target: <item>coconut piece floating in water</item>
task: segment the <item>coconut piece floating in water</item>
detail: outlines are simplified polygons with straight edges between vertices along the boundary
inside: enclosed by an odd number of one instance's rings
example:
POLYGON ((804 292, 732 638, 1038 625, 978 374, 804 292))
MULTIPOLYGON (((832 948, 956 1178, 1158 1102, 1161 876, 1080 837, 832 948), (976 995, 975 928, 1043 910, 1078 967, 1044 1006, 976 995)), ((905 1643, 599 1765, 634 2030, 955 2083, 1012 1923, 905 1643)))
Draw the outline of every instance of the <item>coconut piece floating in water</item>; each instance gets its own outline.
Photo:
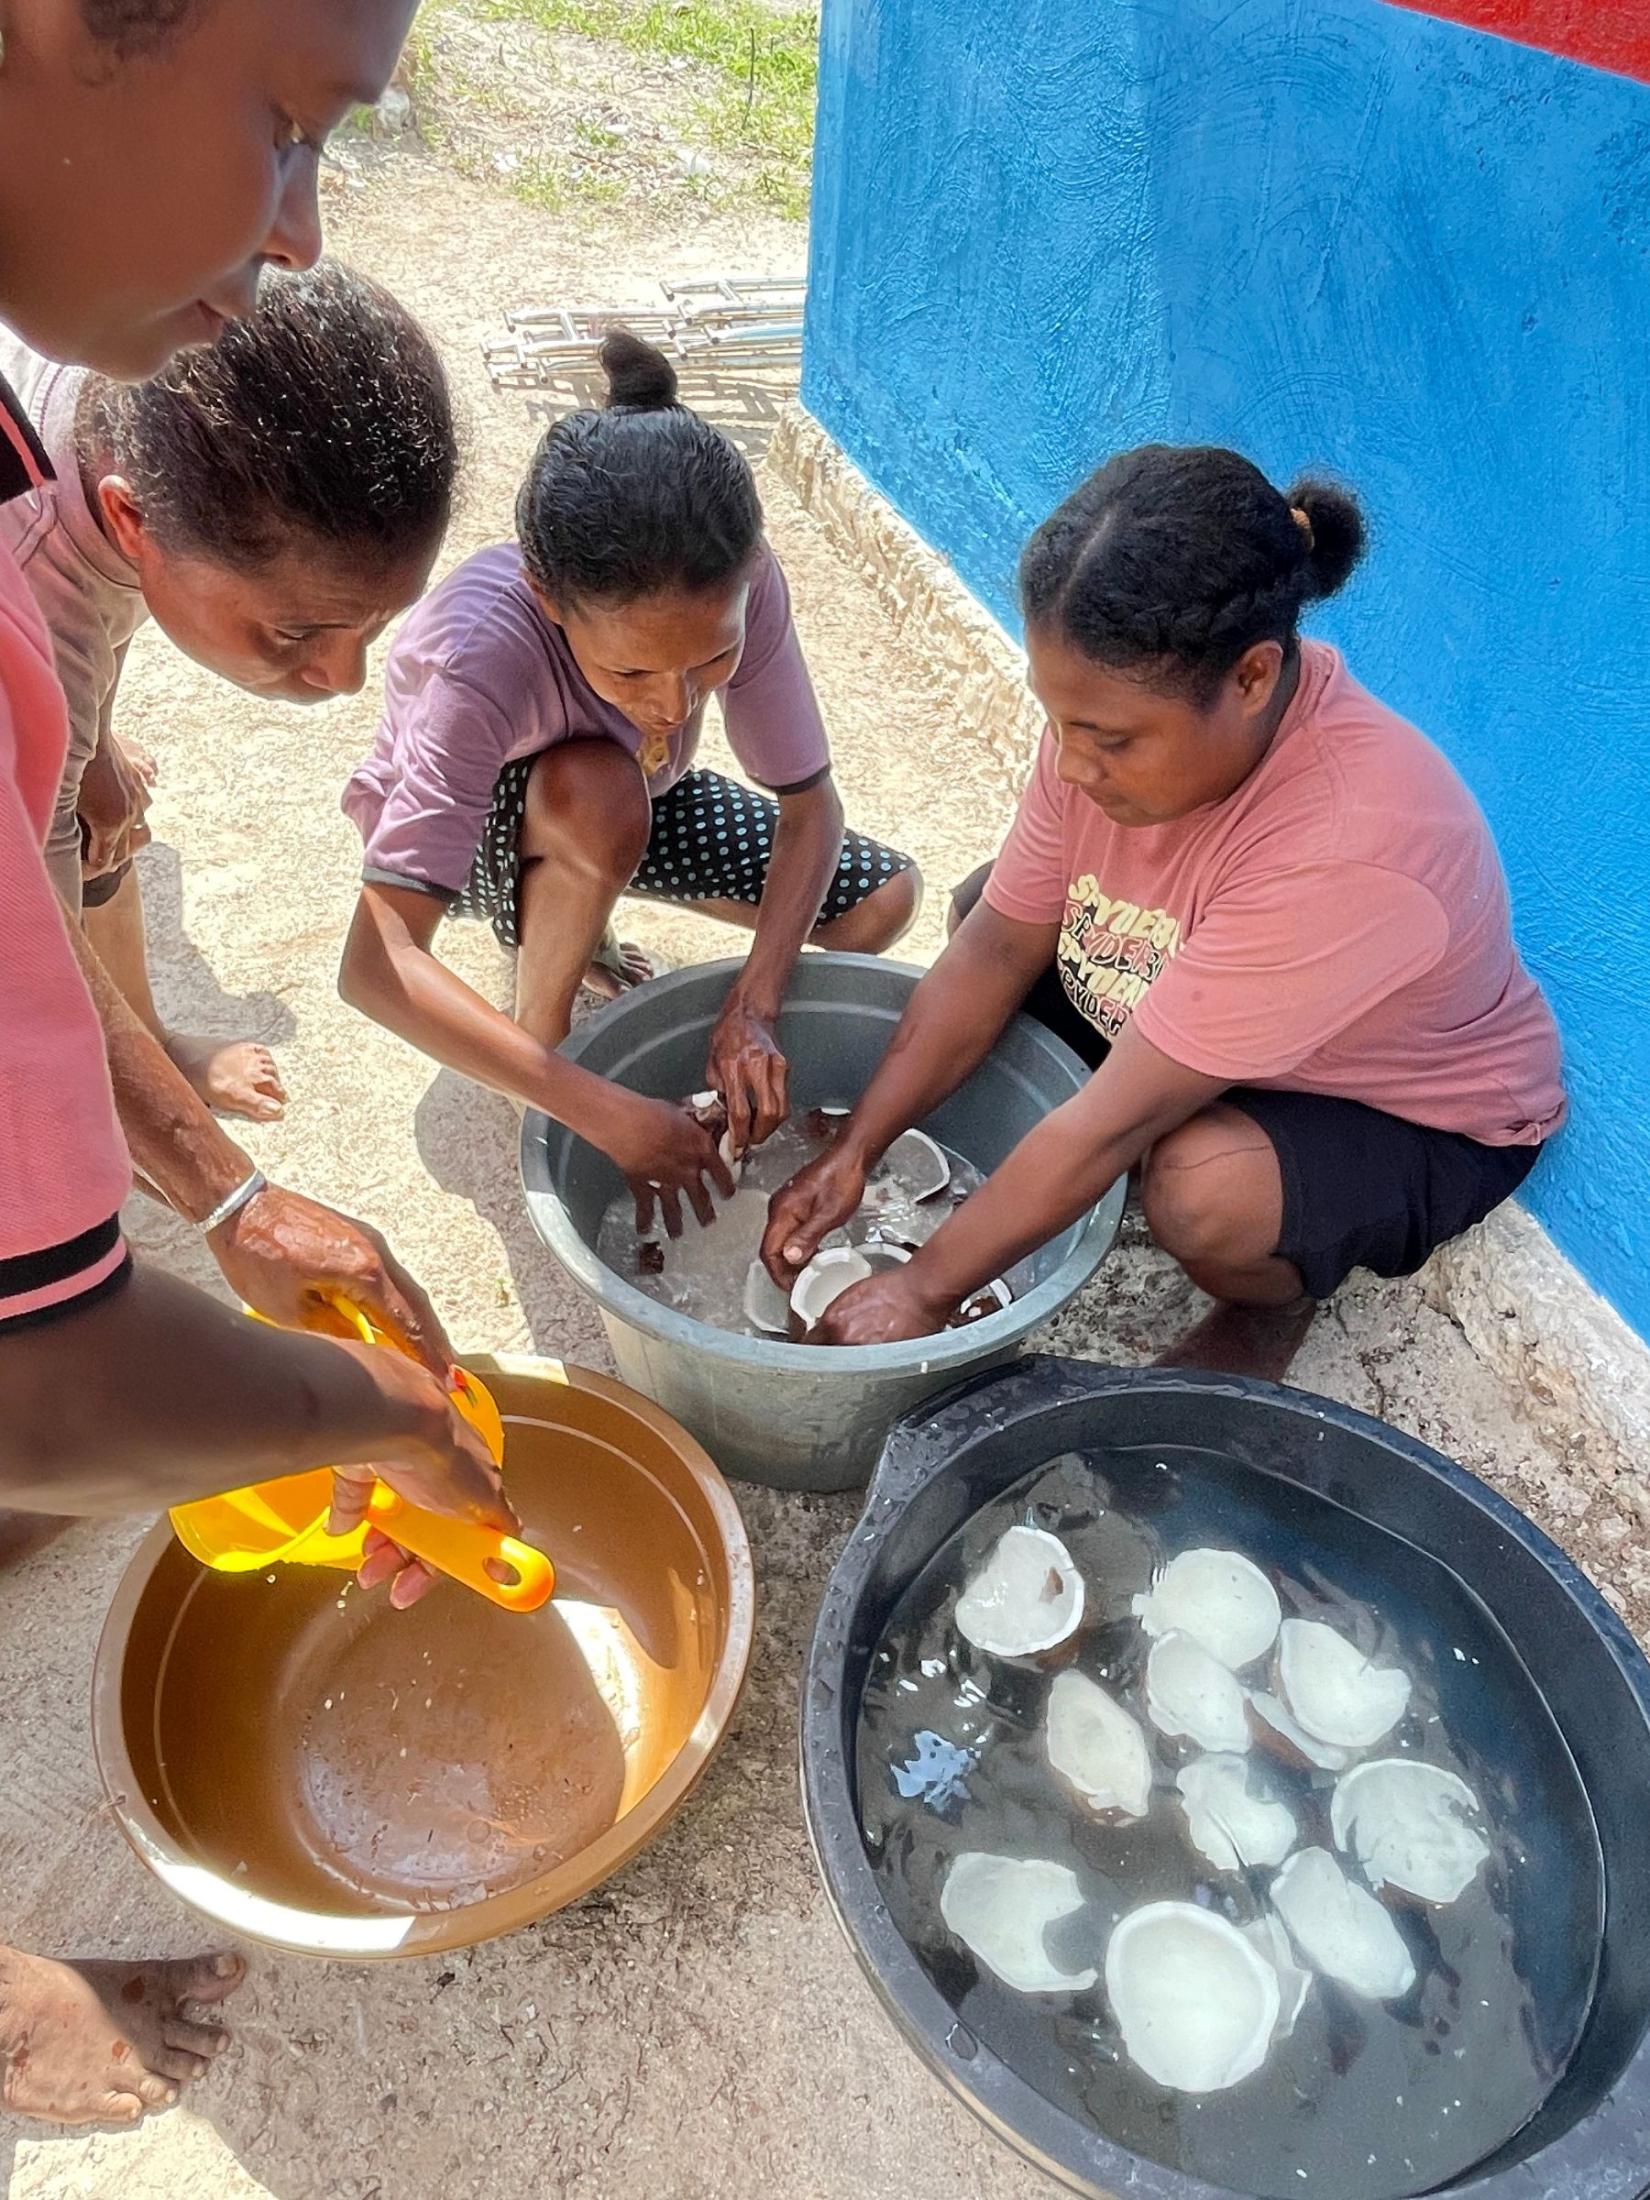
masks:
POLYGON ((1050 1764, 1093 1811, 1139 1819, 1148 1811, 1152 1781, 1152 1764, 1145 1735, 1134 1717, 1094 1680, 1076 1671, 1059 1674, 1050 1687, 1045 1723, 1045 1741, 1050 1764))
POLYGON ((1004 1279, 995 1279, 963 1301, 946 1326, 951 1329, 968 1327, 999 1312, 1006 1311, 1013 1303, 1013 1292, 1004 1279))
POLYGON ((1412 1689, 1408 1675, 1394 1668, 1377 1666, 1353 1644, 1327 1624, 1290 1618, 1281 1625, 1278 1667, 1281 1692, 1296 1721, 1316 1738, 1338 1749, 1355 1751, 1371 1747, 1385 1737, 1405 1713, 1412 1689))
POLYGON ((1410 1758, 1374 1759, 1346 1774, 1337 1784, 1331 1807, 1331 1828, 1337 1846, 1355 1857, 1373 1887, 1391 1886, 1428 1904, 1448 1905, 1460 1897, 1490 1855, 1489 1845, 1470 1820, 1480 1815, 1479 1799, 1461 1779, 1447 1770, 1410 1758))
POLYGON ((1271 1899, 1298 1951, 1312 1969, 1336 1979, 1364 1998, 1386 2001, 1402 1998, 1414 1984, 1417 1970, 1392 1916, 1373 1895, 1351 1882, 1329 1851, 1314 1847, 1300 1850, 1283 1866, 1272 1882, 1271 1899))
POLYGON ((1223 1754, 1199 1758, 1180 1771, 1176 1783, 1183 1802, 1190 1839, 1200 1854, 1220 1872, 1280 1864, 1295 1846, 1299 1834, 1292 1811, 1269 1792, 1247 1758, 1223 1754))
POLYGON ((753 1327, 767 1334, 779 1337, 790 1336, 791 1297, 774 1282, 759 1259, 751 1263, 747 1276, 743 1297, 744 1312, 753 1327))
POLYGON ((951 1864, 940 1894, 940 1910, 947 1928, 999 1979, 1022 1994, 1080 1992, 1095 1985, 1099 1972, 1091 1967, 1068 1971, 1050 1956, 1045 1943, 1048 1928, 1084 1908, 1077 1876, 1065 1866, 1043 1859, 1019 1859, 983 1852, 963 1852, 951 1864))
POLYGON ((1176 1630, 1189 1634, 1230 1670, 1238 1672, 1270 1650, 1277 1637, 1281 1618, 1280 1602, 1270 1581, 1250 1560, 1232 1551, 1199 1547, 1181 1553, 1170 1562, 1148 1591, 1134 1598, 1132 1608, 1148 1635, 1157 1638, 1176 1630))
POLYGON ((883 1158, 882 1169, 895 1179, 903 1193, 915 1203, 937 1196, 951 1184, 951 1165, 942 1148, 922 1131, 913 1129, 904 1132, 891 1143, 883 1158))
POLYGON ((1113 1932, 1104 1961, 1106 1991, 1130 2059, 1158 2084, 1185 2093, 1206 2094, 1234 2087, 1262 2067, 1280 2018, 1281 1990, 1275 1966, 1242 1932, 1219 1915, 1189 1903, 1152 1903, 1125 1916, 1113 1932))
POLYGON ((1146 1705, 1150 1722, 1166 1735, 1187 1737, 1206 1751, 1240 1754, 1248 1749, 1250 1738, 1243 1691, 1232 1672, 1191 1635, 1176 1629, 1158 1638, 1147 1660, 1146 1705))
POLYGON ((1050 1651, 1068 1639, 1082 1622, 1085 1588, 1064 1544, 1047 1531, 1017 1524, 1004 1532, 984 1565, 960 1593, 954 1613, 958 1630, 977 1650, 1002 1657, 1034 1657, 1050 1651))
POLYGON ((1351 1753, 1323 1742, 1302 1727, 1279 1697, 1264 1691, 1252 1693, 1249 1698, 1251 1725, 1261 1745, 1287 1764, 1338 1772, 1352 1763, 1351 1753))
POLYGON ((806 1331, 813 1328, 835 1300, 856 1283, 866 1280, 873 1273, 870 1264, 855 1248, 845 1246, 818 1252, 797 1276, 790 1295, 790 1308, 806 1331))
POLYGON ((1312 1974, 1297 1964, 1289 1935, 1276 1917, 1268 1913, 1241 1928, 1245 1936, 1272 1964, 1278 1976, 1280 1992, 1280 2012, 1273 2040, 1282 2041, 1291 2035, 1303 2011, 1311 1990, 1312 1974))

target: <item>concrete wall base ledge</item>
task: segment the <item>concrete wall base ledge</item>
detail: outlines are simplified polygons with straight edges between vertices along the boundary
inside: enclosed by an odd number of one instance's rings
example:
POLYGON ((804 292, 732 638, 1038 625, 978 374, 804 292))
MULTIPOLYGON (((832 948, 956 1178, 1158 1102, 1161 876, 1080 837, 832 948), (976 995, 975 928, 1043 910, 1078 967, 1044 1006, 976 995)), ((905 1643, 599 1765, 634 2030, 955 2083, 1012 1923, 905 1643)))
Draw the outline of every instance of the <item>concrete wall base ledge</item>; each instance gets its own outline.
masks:
MULTIPOLYGON (((1622 1511, 1650 1530, 1650 1348, 1586 1282, 1524 1208, 1511 1204, 1433 1258, 1417 1280, 1428 1301, 1455 1322, 1549 1445, 1595 1481, 1609 1484, 1622 1511)), ((870 580, 900 634, 956 695, 958 736, 977 742, 1018 790, 1035 756, 1044 721, 1026 688, 1024 654, 943 559, 894 509, 804 408, 796 404, 780 420, 767 459, 852 565, 870 580)))

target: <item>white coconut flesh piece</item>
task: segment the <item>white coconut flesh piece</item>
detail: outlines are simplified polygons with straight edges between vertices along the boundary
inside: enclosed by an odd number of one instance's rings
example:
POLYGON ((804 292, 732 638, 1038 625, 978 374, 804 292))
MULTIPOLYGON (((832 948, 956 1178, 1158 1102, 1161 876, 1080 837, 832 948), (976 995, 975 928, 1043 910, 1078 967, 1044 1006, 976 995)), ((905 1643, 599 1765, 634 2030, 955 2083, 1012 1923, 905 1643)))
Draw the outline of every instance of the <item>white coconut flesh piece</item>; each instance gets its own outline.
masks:
POLYGON ((1299 1953, 1313 1970, 1335 1979, 1366 1999, 1385 2001, 1399 1999, 1409 1992, 1417 1976, 1412 1957, 1391 1915, 1373 1895, 1351 1882, 1329 1851, 1314 1847, 1300 1850, 1283 1866, 1272 1882, 1271 1900, 1299 1953))
POLYGON ((1056 1648, 1075 1632, 1083 1618, 1085 1587, 1062 1541, 1046 1531, 1019 1524, 1008 1529, 996 1544, 982 1569, 966 1584, 955 1606, 958 1631, 979 1651, 1005 1657, 1034 1657, 1056 1648))
POLYGON ((1238 1553, 1214 1548, 1198 1548, 1181 1553, 1170 1562, 1148 1592, 1134 1598, 1132 1609, 1149 1635, 1155 1638, 1177 1630, 1191 1635, 1228 1668, 1237 1673, 1270 1650, 1279 1632, 1281 1609, 1273 1585, 1259 1568, 1238 1553))
POLYGON ((870 1263, 852 1246, 820 1251, 798 1274, 790 1295, 790 1308, 806 1330, 814 1327, 835 1300, 856 1283, 866 1280, 872 1273, 870 1263))
POLYGON ((1203 1750, 1241 1755, 1249 1747, 1250 1737, 1243 1690, 1229 1669, 1189 1634, 1175 1630, 1156 1640, 1147 1660, 1146 1704, 1149 1720, 1161 1732, 1172 1737, 1187 1737, 1203 1750))
POLYGON ((934 1140, 921 1131, 912 1129, 903 1133, 891 1143, 883 1159, 882 1169, 894 1178, 915 1203, 936 1196, 951 1183, 951 1165, 944 1152, 934 1140))
POLYGON ((1216 1870, 1229 1872, 1256 1866, 1274 1867, 1282 1862, 1297 1844, 1298 1830, 1292 1811, 1271 1793, 1245 1757, 1222 1754, 1199 1758, 1178 1773, 1176 1784, 1182 1800, 1192 1845, 1216 1870))
POLYGON ((1111 1936, 1105 1959, 1106 1992, 1130 2059, 1158 2084, 1184 2093, 1203 2094, 1229 2089, 1255 2073, 1265 2061, 1280 2016, 1281 1990, 1275 1966, 1234 1926, 1216 1914, 1188 1903, 1152 1903, 1123 1917, 1111 1936))
POLYGON ((1045 1722, 1045 1741, 1049 1763, 1093 1811, 1138 1819, 1148 1812, 1153 1774, 1147 1738, 1135 1718, 1092 1678, 1070 1670, 1057 1676, 1050 1687, 1045 1722))
POLYGON ((1272 1965, 1278 1976, 1280 1992, 1280 2011, 1274 2038, 1277 2042, 1286 2039, 1294 2032, 1311 1990, 1312 1974, 1296 1962, 1288 1933, 1275 1916, 1267 1914, 1242 1927, 1244 1935, 1272 1965))
POLYGON ((718 1141, 718 1152, 737 1189, 743 1174, 745 1163, 743 1153, 734 1151, 731 1131, 725 1131, 718 1141))
POLYGON ((789 1295, 774 1283, 760 1260, 750 1263, 743 1298, 744 1311, 752 1326, 768 1335, 789 1337, 791 1308, 789 1295))
POLYGON ((1293 1716, 1312 1736, 1338 1749, 1357 1751, 1374 1746, 1392 1730, 1407 1709, 1411 1692, 1410 1678, 1399 1669, 1377 1666, 1334 1628, 1322 1623, 1290 1619, 1281 1627, 1278 1670, 1281 1692, 1293 1716))
POLYGON ((1259 1738, 1264 1745, 1274 1747, 1279 1755, 1292 1761, 1297 1759, 1312 1767, 1331 1772, 1343 1771, 1352 1761, 1351 1752, 1335 1748, 1310 1734, 1296 1721, 1280 1698, 1268 1692, 1254 1692, 1248 1697, 1252 1723, 1258 1721, 1262 1729, 1259 1738))
POLYGON ((1480 1815, 1479 1800, 1466 1783, 1448 1770, 1406 1758, 1371 1760, 1345 1775, 1338 1783, 1331 1804, 1331 1827, 1336 1846, 1355 1857, 1373 1888, 1390 1886, 1429 1904, 1446 1905, 1457 1901, 1490 1855, 1489 1845, 1472 1821, 1480 1815))
POLYGON ((1080 1886, 1072 1870, 1048 1860, 1014 1858, 983 1852, 962 1852, 951 1864, 941 1891, 940 1910, 947 1928, 984 1966, 1011 1988, 1025 1994, 1082 1992, 1096 1984, 1096 1968, 1066 1969, 1051 1957, 1046 1946, 1047 1929, 1084 1908, 1080 1886))

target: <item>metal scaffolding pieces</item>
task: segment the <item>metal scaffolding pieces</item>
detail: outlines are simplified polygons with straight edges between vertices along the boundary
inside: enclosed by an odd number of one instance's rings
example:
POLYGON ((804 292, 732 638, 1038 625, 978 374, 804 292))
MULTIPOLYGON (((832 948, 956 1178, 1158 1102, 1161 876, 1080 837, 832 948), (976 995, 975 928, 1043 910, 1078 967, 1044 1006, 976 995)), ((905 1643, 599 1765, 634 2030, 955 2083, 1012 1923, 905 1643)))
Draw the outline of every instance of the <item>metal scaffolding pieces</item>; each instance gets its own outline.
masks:
POLYGON ((660 283, 667 305, 663 310, 531 307, 506 315, 506 334, 484 345, 485 364, 496 387, 553 390, 575 385, 594 368, 601 341, 614 326, 623 325, 670 355, 684 368, 794 381, 799 377, 805 285, 800 279, 723 277, 692 283, 660 283))

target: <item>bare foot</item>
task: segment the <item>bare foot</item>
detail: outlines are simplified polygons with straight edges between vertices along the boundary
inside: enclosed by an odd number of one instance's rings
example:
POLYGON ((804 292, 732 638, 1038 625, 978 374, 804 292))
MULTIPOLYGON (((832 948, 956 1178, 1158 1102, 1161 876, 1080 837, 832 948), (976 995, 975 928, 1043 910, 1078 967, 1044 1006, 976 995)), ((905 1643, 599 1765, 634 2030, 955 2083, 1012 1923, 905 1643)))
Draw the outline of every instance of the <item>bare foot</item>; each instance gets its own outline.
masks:
POLYGON ((173 1034, 166 1041, 168 1054, 202 1099, 217 1113, 259 1121, 276 1121, 283 1115, 286 1093, 276 1063, 267 1048, 253 1041, 227 1041, 173 1034))
POLYGON ((657 973, 654 963, 642 949, 633 943, 616 943, 612 955, 591 962, 582 981, 584 987, 605 1000, 612 1000, 653 978, 657 973))
POLYGON ((1311 1327, 1317 1308, 1316 1301, 1303 1297, 1277 1307, 1220 1303, 1156 1360, 1157 1366, 1193 1368, 1278 1381, 1284 1376, 1311 1327))
POLYGON ((246 1968, 240 1958, 229 1954, 140 1964, 98 1961, 67 1963, 0 1948, 0 2106, 12 2113, 60 2124, 137 2123, 149 2109, 171 2107, 183 2086, 203 2073, 228 2041, 223 2029, 184 2016, 184 2004, 219 2004, 241 1984, 246 1968))

